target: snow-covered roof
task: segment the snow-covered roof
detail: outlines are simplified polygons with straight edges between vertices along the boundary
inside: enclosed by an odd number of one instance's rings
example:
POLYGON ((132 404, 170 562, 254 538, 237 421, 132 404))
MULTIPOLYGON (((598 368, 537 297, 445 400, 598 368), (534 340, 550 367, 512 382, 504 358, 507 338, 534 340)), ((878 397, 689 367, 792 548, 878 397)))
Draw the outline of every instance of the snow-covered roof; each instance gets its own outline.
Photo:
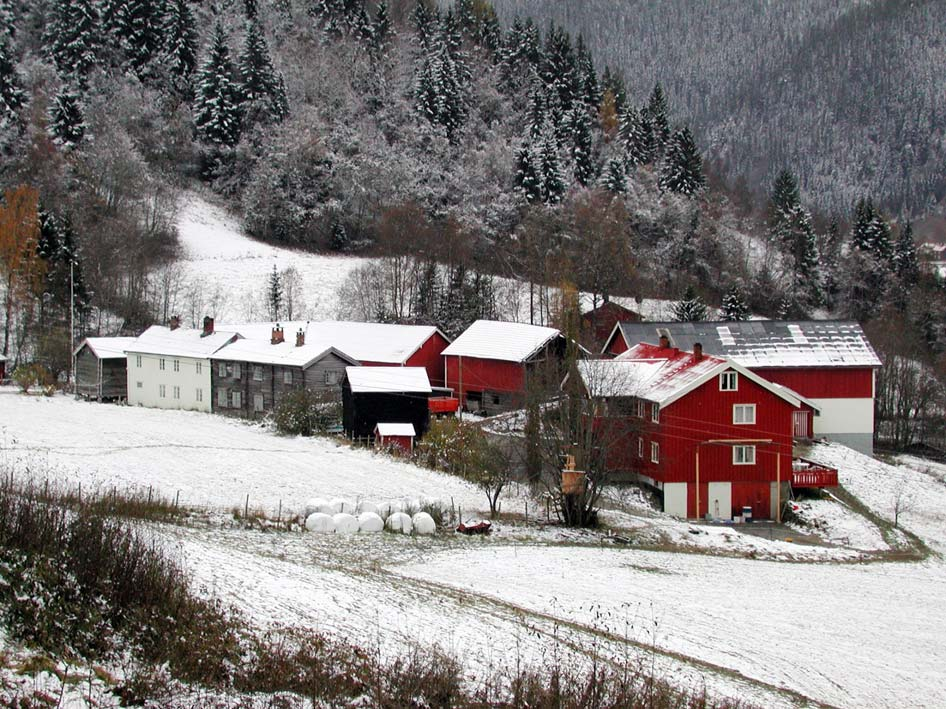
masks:
POLYGON ((351 391, 355 393, 432 393, 426 369, 421 367, 372 367, 347 367, 346 372, 351 391))
POLYGON ((726 357, 746 367, 878 367, 881 363, 859 324, 852 321, 759 321, 728 322, 724 321, 619 323, 611 337, 621 334, 628 345, 644 342, 657 345, 661 335, 666 333, 672 346, 684 350, 692 350, 695 343, 701 343, 705 353, 726 357))
POLYGON ((378 422, 376 426, 377 434, 383 437, 394 436, 408 436, 412 437, 416 436, 416 432, 412 423, 382 423, 378 422))
POLYGON ((216 331, 205 336, 201 329, 179 328, 172 330, 167 327, 155 325, 150 327, 126 347, 126 353, 135 353, 198 358, 207 358, 234 339, 239 337, 238 333, 227 331, 216 331))
POLYGON ((98 359, 126 359, 125 350, 137 339, 133 337, 90 337, 84 339, 74 351, 73 356, 77 355, 84 346, 88 346, 98 359))
POLYGON ((294 335, 287 333, 292 339, 278 344, 271 344, 269 339, 263 340, 243 338, 224 346, 213 355, 211 359, 251 363, 301 367, 305 368, 333 353, 353 365, 359 364, 356 360, 324 341, 309 342, 308 338, 303 346, 296 346, 294 335))
MULTIPOLYGON (((304 330, 307 342, 324 342, 360 362, 374 362, 390 364, 403 364, 432 337, 439 332, 435 326, 406 325, 341 321, 290 321, 277 323, 283 328, 286 340, 294 341, 298 329, 304 330)), ((244 338, 269 341, 275 322, 252 322, 218 326, 222 329, 230 329, 241 334, 244 338)))
POLYGON ((667 348, 641 343, 612 360, 581 360, 576 364, 587 392, 594 397, 634 397, 658 403, 663 408, 725 371, 733 369, 796 407, 802 402, 789 389, 772 384, 732 361, 724 358, 705 354, 698 359, 693 353, 673 348, 667 348))
POLYGON ((550 342, 561 335, 557 329, 520 323, 482 320, 477 320, 443 351, 443 355, 449 355, 516 362, 524 362, 541 350, 550 342))

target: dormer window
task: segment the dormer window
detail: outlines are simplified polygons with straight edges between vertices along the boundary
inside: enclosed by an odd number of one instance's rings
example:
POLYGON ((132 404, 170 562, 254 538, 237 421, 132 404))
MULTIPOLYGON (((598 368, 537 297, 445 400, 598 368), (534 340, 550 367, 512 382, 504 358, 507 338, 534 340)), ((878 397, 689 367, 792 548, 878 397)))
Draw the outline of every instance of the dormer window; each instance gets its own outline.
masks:
POLYGON ((727 371, 720 374, 720 391, 738 391, 738 373, 734 371, 727 371))

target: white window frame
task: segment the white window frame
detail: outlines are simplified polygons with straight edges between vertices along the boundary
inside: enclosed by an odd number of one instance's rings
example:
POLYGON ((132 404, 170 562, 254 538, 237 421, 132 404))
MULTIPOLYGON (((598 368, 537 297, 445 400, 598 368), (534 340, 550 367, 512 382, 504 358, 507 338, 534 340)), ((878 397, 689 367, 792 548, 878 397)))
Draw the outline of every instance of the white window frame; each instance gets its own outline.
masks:
POLYGON ((643 400, 638 399, 636 403, 637 417, 640 418, 644 418, 645 413, 644 408, 644 404, 643 400))
POLYGON ((199 361, 195 363, 195 373, 198 375, 202 374, 202 363, 199 361))
POLYGON ((137 369, 142 367, 142 356, 140 355, 136 355, 136 365, 137 369))
POLYGON ((338 385, 340 379, 338 370, 326 370, 324 373, 324 384, 327 386, 333 386, 338 385))
POLYGON ((166 398, 166 385, 164 384, 160 384, 159 387, 159 397, 162 398, 166 398))
POLYGON ((265 403, 263 394, 259 393, 254 395, 253 402, 253 412, 263 412, 265 403))
POLYGON ((233 364, 233 377, 238 380, 242 378, 242 368, 241 363, 237 362, 233 364))
POLYGON ((218 408, 228 408, 228 394, 227 389, 223 388, 218 389, 218 395, 217 404, 218 408))
POLYGON ((654 423, 659 423, 660 407, 658 403, 651 403, 651 421, 654 423))
POLYGON ((644 441, 642 437, 638 437, 638 457, 643 459, 644 455, 644 441))
POLYGON ((283 383, 291 385, 293 382, 293 371, 288 369, 283 372, 283 383))
POLYGON ((202 388, 196 388, 195 393, 195 399, 198 403, 203 401, 203 392, 202 388))
POLYGON ((651 462, 655 464, 659 464, 659 443, 651 441, 651 462))
POLYGON ((178 359, 174 359, 173 362, 173 371, 178 372, 180 371, 180 360, 178 359))
POLYGON ((180 386, 175 385, 173 388, 173 398, 179 400, 180 398, 180 386))
POLYGON ((738 372, 730 370, 723 372, 719 375, 719 391, 738 391, 738 372))
POLYGON ((141 381, 137 381, 136 384, 136 388, 138 389, 142 389, 143 387, 143 382, 141 381))
POLYGON ((165 358, 159 358, 159 370, 164 371, 165 369, 165 358))
POLYGON ((757 420, 756 413, 756 404, 733 404, 733 425, 755 425, 757 420), (747 420, 745 416, 746 412, 751 412, 751 420, 747 420), (737 412, 742 412, 742 415, 737 415, 737 412))
POLYGON ((231 394, 231 404, 232 408, 242 408, 242 395, 240 391, 233 390, 231 394))
POLYGON ((227 377, 227 366, 225 362, 219 362, 218 367, 218 377, 227 377))
POLYGON ((253 370, 253 380, 259 382, 263 381, 263 370, 262 366, 258 365, 254 365, 253 370))
POLYGON ((733 465, 756 465, 756 446, 752 445, 733 445, 732 461, 733 465))

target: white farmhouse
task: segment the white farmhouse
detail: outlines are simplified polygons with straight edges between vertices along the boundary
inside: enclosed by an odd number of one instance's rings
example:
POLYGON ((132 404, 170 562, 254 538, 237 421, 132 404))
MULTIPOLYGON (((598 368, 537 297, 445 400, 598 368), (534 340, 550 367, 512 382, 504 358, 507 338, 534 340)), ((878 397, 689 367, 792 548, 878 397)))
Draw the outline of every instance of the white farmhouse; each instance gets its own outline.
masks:
POLYGON ((183 409, 210 412, 212 408, 210 356, 240 337, 236 332, 215 332, 213 318, 205 317, 203 329, 179 328, 173 321, 171 327, 151 326, 127 347, 128 404, 154 408, 183 409))

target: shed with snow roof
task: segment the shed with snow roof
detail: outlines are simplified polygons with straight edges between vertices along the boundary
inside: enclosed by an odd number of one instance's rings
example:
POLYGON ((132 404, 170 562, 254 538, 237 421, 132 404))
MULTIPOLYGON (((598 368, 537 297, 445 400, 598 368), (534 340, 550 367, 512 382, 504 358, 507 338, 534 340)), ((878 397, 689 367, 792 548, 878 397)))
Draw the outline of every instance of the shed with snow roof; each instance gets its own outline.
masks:
POLYGON ((314 341, 300 328, 286 340, 284 328, 277 323, 271 330, 268 340, 241 338, 223 347, 211 356, 212 409, 216 413, 247 418, 260 418, 275 410, 290 393, 305 390, 316 394, 326 406, 337 408, 342 398, 342 384, 347 366, 357 366, 358 362, 326 341, 314 341))
POLYGON ((73 353, 75 378, 75 396, 99 401, 127 399, 127 357, 124 350, 136 339, 132 337, 91 337, 83 340, 73 353))
POLYGON ((784 386, 812 401, 820 412, 810 421, 802 411, 798 415, 798 428, 809 427, 815 437, 829 438, 866 453, 872 452, 874 425, 874 397, 875 373, 881 362, 860 325, 852 321, 746 321, 740 322, 705 321, 701 322, 621 322, 616 325, 603 351, 616 356, 637 343, 659 344, 661 335, 667 337, 671 346, 686 350, 700 341, 706 353, 726 357, 770 381, 784 386))
POLYGON ((422 436, 429 426, 429 410, 428 401, 432 392, 426 369, 422 367, 347 367, 343 388, 343 423, 346 434, 358 438, 366 438, 373 435, 377 424, 385 422, 400 422, 412 424, 417 436, 422 436))
POLYGON ((491 415, 518 408, 524 404, 525 393, 531 381, 537 381, 549 368, 549 380, 554 381, 565 351, 565 339, 557 329, 520 323, 479 320, 474 323, 443 351, 444 367, 446 385, 457 393, 462 406, 469 410, 485 412, 491 415))
POLYGON ((417 434, 412 423, 379 423, 375 427, 374 434, 376 447, 381 448, 395 448, 409 454, 413 451, 414 441, 417 434))

